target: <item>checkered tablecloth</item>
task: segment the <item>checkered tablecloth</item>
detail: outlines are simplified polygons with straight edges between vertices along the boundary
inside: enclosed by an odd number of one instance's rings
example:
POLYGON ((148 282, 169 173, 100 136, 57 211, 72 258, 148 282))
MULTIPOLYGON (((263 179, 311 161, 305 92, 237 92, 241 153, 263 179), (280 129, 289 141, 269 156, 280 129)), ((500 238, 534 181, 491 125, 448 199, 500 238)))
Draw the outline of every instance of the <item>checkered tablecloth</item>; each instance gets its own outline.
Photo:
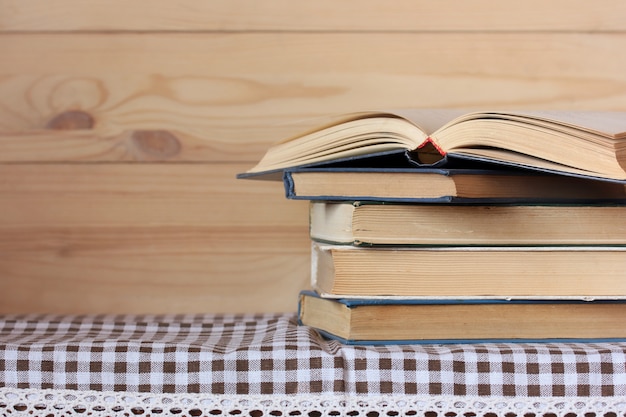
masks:
POLYGON ((248 396, 263 395, 365 396, 369 398, 380 396, 502 397, 535 398, 623 398, 626 411, 626 343, 509 344, 405 345, 349 346, 324 339, 309 327, 297 326, 295 314, 271 314, 265 315, 61 316, 0 316, 0 388, 7 390, 66 390, 102 392, 238 395, 248 396))
POLYGON ((425 417, 459 415, 485 417, 544 416, 555 417, 626 416, 626 343, 401 345, 349 346, 323 339, 312 329, 297 325, 295 314, 268 314, 264 315, 60 316, 0 316, 0 415, 92 416, 173 415, 212 417, 219 415, 261 416, 360 417, 402 416, 425 417))

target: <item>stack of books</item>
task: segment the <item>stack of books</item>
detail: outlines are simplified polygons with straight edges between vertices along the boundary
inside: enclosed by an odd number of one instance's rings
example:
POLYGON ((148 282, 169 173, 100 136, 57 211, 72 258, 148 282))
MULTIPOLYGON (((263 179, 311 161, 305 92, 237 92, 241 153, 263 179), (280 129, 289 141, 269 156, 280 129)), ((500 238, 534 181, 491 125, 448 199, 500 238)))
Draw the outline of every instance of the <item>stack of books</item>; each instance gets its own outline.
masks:
POLYGON ((311 287, 299 295, 299 321, 346 343, 403 343, 430 342, 607 340, 626 339, 626 113, 493 112, 466 113, 428 110, 391 113, 358 113, 272 147, 257 166, 239 177, 283 179, 288 198, 310 200, 311 287))

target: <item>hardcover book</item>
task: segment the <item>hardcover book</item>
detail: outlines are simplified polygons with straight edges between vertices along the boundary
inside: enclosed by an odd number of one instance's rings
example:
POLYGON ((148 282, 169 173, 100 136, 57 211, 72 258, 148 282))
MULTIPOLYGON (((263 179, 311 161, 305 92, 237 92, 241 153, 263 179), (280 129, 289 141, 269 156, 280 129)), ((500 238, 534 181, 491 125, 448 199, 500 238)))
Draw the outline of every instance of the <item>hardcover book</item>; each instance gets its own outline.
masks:
POLYGON ((304 168, 284 171, 283 176, 286 198, 299 200, 376 201, 422 203, 515 203, 519 202, 572 203, 626 202, 626 189, 624 184, 548 174, 532 173, 521 170, 505 170, 424 168, 416 169, 394 168, 304 168))
POLYGON ((364 202, 337 202, 311 201, 310 206, 310 238, 320 242, 361 246, 382 245, 460 245, 486 246, 563 245, 626 245, 626 205, 579 205, 562 204, 476 205, 444 204, 411 204, 364 202))
POLYGON ((413 109, 390 112, 364 112, 342 116, 314 130, 282 142, 270 148, 256 166, 239 177, 262 177, 289 168, 315 165, 387 154, 401 153, 414 165, 442 165, 451 160, 472 160, 572 175, 589 176, 604 179, 626 181, 626 113, 620 112, 501 111, 463 112, 456 110, 413 109))
POLYGON ((545 298, 574 299, 626 299, 626 246, 420 246, 362 247, 326 244, 312 241, 311 279, 312 287, 323 296, 331 298, 404 298, 530 299, 545 298))
POLYGON ((482 300, 367 300, 323 299, 313 292, 305 291, 300 294, 298 316, 300 324, 315 328, 325 336, 349 344, 418 343, 530 342, 598 341, 624 340, 626 336, 626 303, 622 301, 553 301, 531 300, 524 301, 482 300))

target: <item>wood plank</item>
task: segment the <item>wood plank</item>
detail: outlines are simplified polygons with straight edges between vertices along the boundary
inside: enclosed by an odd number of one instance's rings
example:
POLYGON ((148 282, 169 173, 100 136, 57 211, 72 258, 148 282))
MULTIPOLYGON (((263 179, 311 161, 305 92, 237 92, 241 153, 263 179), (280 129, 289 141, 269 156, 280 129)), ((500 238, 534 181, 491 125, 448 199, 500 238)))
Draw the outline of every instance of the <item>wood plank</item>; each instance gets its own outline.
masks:
POLYGON ((558 0, 547 2, 540 0, 512 1, 473 0, 469 1, 444 0, 435 2, 424 0, 389 0, 384 2, 349 0, 340 1, 320 0, 313 2, 282 0, 213 0, 209 1, 179 0, 174 4, 164 0, 138 0, 131 2, 96 0, 86 2, 78 0, 56 0, 45 7, 36 0, 0 0, 0 30, 7 31, 212 31, 286 30, 291 31, 542 31, 622 31, 626 10, 625 2, 618 0, 602 0, 591 3, 581 0, 558 0))
POLYGON ((0 312, 56 312, 63 313, 132 312, 225 312, 292 311, 295 306, 296 294, 308 282, 309 252, 307 203, 285 200, 281 183, 237 180, 234 174, 248 167, 241 164, 147 164, 3 164, 0 168, 0 312))
POLYGON ((227 143, 217 137, 211 137, 170 130, 154 129, 141 129, 125 131, 111 136, 99 133, 97 129, 58 130, 54 129, 33 129, 20 132, 0 132, 0 162, 19 162, 23 163, 46 162, 165 162, 231 162, 248 161, 251 166, 268 148, 268 143, 251 142, 242 147, 227 143))
POLYGON ((111 225, 122 226, 152 225, 270 227, 299 227, 305 233, 308 222, 308 202, 285 200, 282 182, 239 180, 234 176, 250 166, 242 164, 146 164, 0 164, 0 226, 20 225, 57 226, 111 225))
POLYGON ((4 160, 80 160, 86 151, 89 160, 165 160, 256 161, 269 144, 318 123, 321 115, 363 109, 411 106, 485 108, 549 108, 626 110, 626 41, 626 34, 518 33, 497 34, 419 33, 350 34, 306 33, 199 33, 195 34, 6 34, 0 36, 3 63, 0 67, 0 154, 4 160), (87 130, 104 143, 88 151, 76 149, 76 143, 50 151, 45 132, 55 141, 67 130, 87 130), (157 143, 138 151, 135 138, 144 136, 144 143, 157 143), (15 146, 15 133, 27 133, 21 146, 15 146))
POLYGON ((133 227, 47 227, 0 226, 0 313, 126 313, 276 312, 295 311, 298 291, 308 286, 310 262, 308 235, 298 228, 251 229, 234 227, 156 226, 141 226, 133 227))

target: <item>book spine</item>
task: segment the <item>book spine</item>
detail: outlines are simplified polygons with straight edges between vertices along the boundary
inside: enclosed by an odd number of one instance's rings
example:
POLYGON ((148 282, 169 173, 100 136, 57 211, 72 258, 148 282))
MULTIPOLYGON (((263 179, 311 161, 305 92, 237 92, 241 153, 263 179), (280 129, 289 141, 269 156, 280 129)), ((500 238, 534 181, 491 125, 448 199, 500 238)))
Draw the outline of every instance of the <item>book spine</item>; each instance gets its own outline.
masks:
POLYGON ((429 145, 436 149, 440 154, 440 155, 444 157, 448 154, 447 153, 440 145, 436 143, 433 138, 429 136, 426 139, 423 143, 418 146, 418 149, 421 149, 429 145))
POLYGON ((288 171, 284 171, 282 176, 285 193, 286 198, 289 199, 294 199, 295 197, 295 189, 292 174, 288 171))

